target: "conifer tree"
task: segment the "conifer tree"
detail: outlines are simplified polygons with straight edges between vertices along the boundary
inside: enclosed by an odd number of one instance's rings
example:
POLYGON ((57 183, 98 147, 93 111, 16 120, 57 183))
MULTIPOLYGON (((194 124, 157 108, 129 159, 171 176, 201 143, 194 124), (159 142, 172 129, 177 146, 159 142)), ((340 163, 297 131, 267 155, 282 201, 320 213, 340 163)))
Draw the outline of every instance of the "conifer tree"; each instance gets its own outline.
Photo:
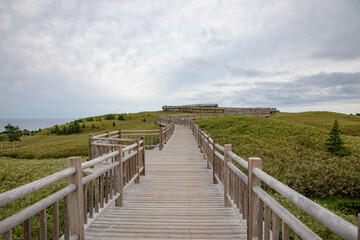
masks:
POLYGON ((344 143, 340 135, 339 122, 336 120, 335 119, 333 127, 330 133, 329 132, 329 137, 326 142, 327 150, 333 154, 341 157, 344 156, 348 155, 351 153, 345 148, 344 143))

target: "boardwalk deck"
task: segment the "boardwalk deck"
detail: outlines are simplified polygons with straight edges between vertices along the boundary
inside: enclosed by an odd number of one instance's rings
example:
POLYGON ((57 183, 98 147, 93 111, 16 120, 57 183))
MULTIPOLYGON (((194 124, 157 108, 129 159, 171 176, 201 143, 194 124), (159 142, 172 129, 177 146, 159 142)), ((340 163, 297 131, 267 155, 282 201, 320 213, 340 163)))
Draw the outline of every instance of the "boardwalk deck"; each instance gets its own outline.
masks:
POLYGON ((217 239, 246 239, 246 228, 243 221, 239 219, 233 208, 224 208, 223 190, 217 185, 212 184, 212 172, 206 169, 206 162, 203 160, 190 129, 177 125, 174 134, 162 151, 153 150, 146 152, 146 176, 142 176, 140 184, 133 184, 125 191, 123 207, 109 206, 86 230, 85 239, 217 239))

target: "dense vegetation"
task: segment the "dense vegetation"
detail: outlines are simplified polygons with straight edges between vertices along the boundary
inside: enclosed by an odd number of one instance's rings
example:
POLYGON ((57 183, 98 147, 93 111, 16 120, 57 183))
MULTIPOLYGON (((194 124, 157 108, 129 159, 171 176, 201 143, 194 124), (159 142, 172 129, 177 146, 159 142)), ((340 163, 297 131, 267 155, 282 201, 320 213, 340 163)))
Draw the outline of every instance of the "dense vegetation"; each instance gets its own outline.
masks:
MULTIPOLYGON (((197 120, 199 125, 218 139, 221 145, 231 143, 235 152, 244 158, 255 156, 263 158, 263 169, 274 177, 340 215, 344 218, 355 223, 356 219, 346 207, 350 204, 360 207, 360 200, 360 117, 325 112, 293 113, 277 113, 269 118, 250 116, 220 116, 197 120), (351 152, 350 156, 339 157, 327 151, 326 141, 333 126, 335 118, 339 123, 339 127, 344 144, 351 152)), ((103 116, 96 116, 78 120, 81 132, 68 135, 60 135, 54 131, 55 126, 38 132, 33 136, 22 136, 14 150, 11 143, 4 141, 4 148, 0 153, 5 158, 0 158, 0 192, 6 191, 66 168, 66 157, 77 155, 86 159, 88 153, 87 146, 89 133, 97 135, 107 130, 113 131, 117 129, 155 129, 159 127, 154 124, 160 114, 173 114, 169 112, 148 112, 132 114, 110 114, 103 116)), ((63 181, 41 191, 0 208, 0 220, 52 193, 64 185, 67 181, 63 181)), ((272 193, 274 197, 288 208, 299 218, 318 233, 323 239, 338 239, 328 230, 277 194, 272 193)), ((15 229, 14 239, 21 239, 22 225, 15 229)), ((33 221, 34 240, 38 229, 38 221, 36 216, 33 221)), ((64 128, 68 129, 71 123, 56 127, 60 130, 64 128)), ((49 222, 51 219, 51 210, 48 208, 49 222)))
MULTIPOLYGON (((273 176, 282 182, 346 219, 356 224, 355 214, 360 210, 360 140, 355 130, 351 132, 350 125, 355 129, 360 129, 359 117, 326 112, 320 113, 308 113, 290 114, 278 113, 269 118, 265 118, 253 116, 218 116, 195 121, 203 129, 210 133, 214 139, 218 139, 221 146, 230 142, 233 146, 233 151, 245 159, 256 156, 262 158, 264 171, 273 176), (333 126, 334 119, 338 119, 341 131, 345 131, 349 135, 341 135, 345 145, 353 154, 342 157, 337 156, 327 151, 326 141, 329 137, 329 133, 333 126)), ((273 196, 324 239, 339 239, 337 237, 311 217, 279 195, 272 192, 273 196)))
POLYGON ((29 159, 34 158, 40 159, 51 158, 63 158, 76 155, 79 156, 88 156, 88 135, 93 134, 97 135, 103 133, 107 130, 114 131, 118 129, 156 129, 159 127, 153 123, 158 120, 158 116, 166 113, 160 112, 141 112, 143 113, 127 114, 110 114, 102 116, 91 117, 74 121, 70 123, 60 126, 56 126, 46 129, 44 129, 33 136, 23 136, 20 142, 17 143, 15 149, 12 149, 12 145, 7 142, 2 142, 3 148, 0 152, 0 156, 3 156, 17 158, 25 158, 29 159))
POLYGON ((311 126, 328 130, 329 131, 332 129, 335 118, 339 121, 340 125, 340 130, 342 134, 352 136, 356 136, 360 137, 360 118, 359 116, 340 114, 332 112, 303 112, 301 113, 277 113, 272 116, 273 119, 277 119, 286 121, 291 122, 299 123, 305 125, 311 126))
MULTIPOLYGON (((327 151, 325 144, 330 132, 321 128, 280 120, 273 118, 265 118, 253 116, 238 116, 220 116, 197 120, 200 127, 211 133, 214 138, 218 138, 221 144, 232 143, 234 151, 244 158, 256 156, 263 159, 263 167, 266 172, 303 194, 310 197, 343 197, 360 198, 360 173, 360 142, 359 138, 350 136, 342 135, 345 145, 351 150, 352 154, 341 158, 333 155, 327 151)), ((340 126, 343 124, 340 119, 340 126)))

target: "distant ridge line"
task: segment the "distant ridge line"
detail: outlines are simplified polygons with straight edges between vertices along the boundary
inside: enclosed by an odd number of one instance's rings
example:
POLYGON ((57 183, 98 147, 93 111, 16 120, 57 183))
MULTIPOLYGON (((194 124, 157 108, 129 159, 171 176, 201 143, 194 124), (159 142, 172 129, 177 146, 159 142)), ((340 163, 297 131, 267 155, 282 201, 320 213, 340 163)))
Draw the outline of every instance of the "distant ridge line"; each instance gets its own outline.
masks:
POLYGON ((264 107, 250 108, 246 108, 224 107, 219 107, 218 104, 194 104, 190 105, 170 106, 164 105, 166 106, 162 106, 163 111, 167 112, 168 111, 176 111, 180 112, 191 111, 210 112, 227 114, 232 115, 249 115, 268 116, 273 113, 278 112, 280 111, 275 108, 264 107))

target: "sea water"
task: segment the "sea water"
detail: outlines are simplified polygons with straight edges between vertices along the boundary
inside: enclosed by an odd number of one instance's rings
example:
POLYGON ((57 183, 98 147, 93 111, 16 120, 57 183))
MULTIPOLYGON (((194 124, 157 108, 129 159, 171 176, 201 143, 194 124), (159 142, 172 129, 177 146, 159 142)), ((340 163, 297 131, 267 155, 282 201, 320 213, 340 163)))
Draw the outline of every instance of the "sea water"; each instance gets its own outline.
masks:
POLYGON ((5 131, 4 127, 8 124, 10 124, 14 126, 18 126, 22 130, 26 129, 30 131, 42 129, 54 126, 55 125, 60 125, 71 122, 72 121, 76 119, 61 118, 59 119, 0 119, 0 132, 5 131))

